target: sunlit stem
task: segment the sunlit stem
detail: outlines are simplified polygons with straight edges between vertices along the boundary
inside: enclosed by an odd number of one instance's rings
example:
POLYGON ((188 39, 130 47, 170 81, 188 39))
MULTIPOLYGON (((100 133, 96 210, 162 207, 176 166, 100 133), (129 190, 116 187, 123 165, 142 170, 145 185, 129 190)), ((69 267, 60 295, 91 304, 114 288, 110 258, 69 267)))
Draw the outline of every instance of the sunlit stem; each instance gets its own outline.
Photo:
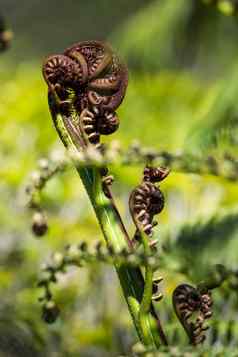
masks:
MULTIPOLYGON (((146 325, 147 321, 147 316, 151 308, 152 297, 153 287, 153 269, 147 261, 147 263, 145 267, 145 281, 143 294, 139 312, 138 317, 139 323, 143 331, 143 333, 149 341, 150 336, 148 336, 149 331, 146 325)), ((140 235, 144 249, 144 254, 148 257, 151 253, 151 249, 149 245, 148 238, 144 232, 140 230, 140 235)), ((155 330, 156 326, 154 326, 155 330)))
MULTIPOLYGON (((124 295, 128 305, 133 321, 140 339, 145 345, 157 348, 164 343, 163 338, 158 328, 158 322, 148 305, 148 300, 151 295, 150 289, 151 273, 148 269, 146 279, 149 283, 145 285, 142 273, 139 268, 124 265, 117 263, 115 265, 124 295)), ((127 241, 118 216, 118 211, 115 210, 109 198, 104 194, 100 169, 93 167, 78 167, 75 161, 75 166, 79 174, 87 192, 95 212, 106 241, 115 251, 119 251, 123 249, 129 249, 127 241)), ((66 148, 71 151, 78 150, 70 135, 61 115, 52 113, 55 126, 58 133, 66 148)))

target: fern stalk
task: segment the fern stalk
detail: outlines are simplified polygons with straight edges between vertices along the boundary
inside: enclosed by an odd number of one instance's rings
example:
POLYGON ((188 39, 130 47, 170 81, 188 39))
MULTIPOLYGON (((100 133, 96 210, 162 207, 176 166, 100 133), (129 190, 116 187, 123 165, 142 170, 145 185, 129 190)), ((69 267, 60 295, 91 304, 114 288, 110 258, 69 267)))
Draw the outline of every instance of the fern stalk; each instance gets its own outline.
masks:
MULTIPOLYGON (((145 284, 143 276, 140 269, 135 267, 131 267, 115 263, 115 266, 126 301, 128 305, 131 316, 137 332, 140 339, 145 345, 157 348, 162 344, 167 346, 167 342, 158 318, 150 302, 148 306, 148 298, 145 298, 146 288, 147 284, 145 284), (146 299, 146 312, 141 308, 141 302, 143 308, 146 299), (140 317, 142 309, 143 310, 143 318, 140 317)), ((73 162, 80 176, 91 202, 107 244, 116 251, 124 249, 132 249, 128 241, 125 230, 118 212, 112 201, 105 194, 102 185, 102 180, 99 168, 91 167, 78 167, 77 162, 73 162)), ((68 151, 76 151, 80 148, 75 147, 75 142, 66 128, 63 116, 52 111, 53 120, 58 133, 68 151)), ((151 275, 148 269, 146 279, 151 286, 151 275)))

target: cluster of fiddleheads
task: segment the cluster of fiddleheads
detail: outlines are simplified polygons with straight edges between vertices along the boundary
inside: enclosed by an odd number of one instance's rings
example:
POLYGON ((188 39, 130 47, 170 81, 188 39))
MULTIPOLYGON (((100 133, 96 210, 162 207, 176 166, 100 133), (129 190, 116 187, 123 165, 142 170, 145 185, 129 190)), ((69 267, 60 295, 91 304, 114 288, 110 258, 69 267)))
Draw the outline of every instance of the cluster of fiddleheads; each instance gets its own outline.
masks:
POLYGON ((56 105, 51 106, 51 110, 60 111, 64 116, 66 129, 68 128, 75 142, 79 141, 82 147, 87 147, 88 143, 100 147, 100 135, 107 135, 116 131, 119 125, 119 120, 115 111, 121 103, 124 97, 128 81, 128 73, 126 67, 112 51, 109 45, 98 41, 88 41, 76 44, 65 50, 63 54, 50 56, 46 60, 43 66, 43 75, 48 85, 49 91, 49 97, 56 105))

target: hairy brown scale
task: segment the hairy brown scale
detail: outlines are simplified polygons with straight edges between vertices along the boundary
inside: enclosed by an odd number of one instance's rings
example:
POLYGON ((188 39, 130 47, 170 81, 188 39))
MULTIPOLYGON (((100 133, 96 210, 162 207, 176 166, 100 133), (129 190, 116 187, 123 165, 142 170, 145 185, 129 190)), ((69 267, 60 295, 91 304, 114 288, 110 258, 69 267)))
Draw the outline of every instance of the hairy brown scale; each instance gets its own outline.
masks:
POLYGON ((85 41, 76 44, 68 48, 64 52, 64 54, 71 57, 73 53, 81 53, 84 57, 87 63, 88 67, 88 73, 90 79, 95 78, 102 73, 104 69, 112 63, 112 57, 113 55, 112 50, 109 45, 106 44, 99 41, 85 41))
POLYGON ((84 139, 86 147, 90 143, 97 147, 99 149, 101 148, 100 139, 100 134, 108 135, 116 131, 119 125, 119 120, 116 113, 105 113, 104 116, 98 117, 93 113, 85 109, 81 114, 79 119, 80 125, 80 129, 84 139))
POLYGON ((163 209, 164 204, 164 200, 162 192, 158 189, 150 182, 144 182, 136 188, 131 194, 129 204, 132 217, 137 229, 141 231, 141 230, 149 236, 152 236, 152 231, 153 225, 152 223, 154 214, 151 209, 152 204, 151 203, 152 197, 157 196, 155 200, 153 200, 157 203, 153 206, 157 208, 157 214, 163 209))
POLYGON ((103 90, 108 91, 117 90, 120 84, 120 80, 119 76, 114 75, 110 75, 110 76, 100 79, 102 78, 100 78, 93 80, 90 82, 89 87, 96 90, 103 90))
POLYGON ((98 107, 102 111, 108 110, 113 111, 120 105, 124 97, 128 82, 128 74, 127 69, 112 52, 111 48, 106 44, 96 41, 90 41, 77 44, 67 49, 64 54, 72 58, 72 56, 75 58, 77 54, 82 55, 87 63, 88 69, 88 78, 86 87, 88 102, 88 108, 92 105, 98 107))
POLYGON ((160 167, 156 168, 148 166, 144 168, 144 181, 154 182, 153 183, 159 182, 165 179, 168 175, 170 171, 168 168, 160 167))
POLYGON ((80 118, 79 126, 80 124, 80 130, 82 134, 85 146, 88 146, 88 144, 93 144, 96 148, 100 149, 101 145, 100 144, 100 136, 97 130, 97 121, 94 114, 86 109, 81 113, 80 118))
POLYGON ((209 326, 205 325, 205 321, 212 316, 212 302, 211 293, 208 291, 202 293, 197 289, 187 284, 182 284, 175 289, 173 293, 173 304, 176 314, 187 334, 189 338, 191 344, 197 345, 205 341, 206 336, 204 332, 208 330, 209 326))
POLYGON ((164 206, 164 196, 160 189, 154 183, 162 180, 168 175, 169 171, 168 169, 158 168, 146 167, 144 171, 144 176, 141 184, 135 188, 132 192, 130 196, 129 203, 130 212, 135 225, 138 231, 142 231, 150 237, 152 236, 153 232, 154 223, 153 222, 154 215, 159 214, 162 210, 164 206))
MULTIPOLYGON (((74 96, 70 99, 76 111, 80 117, 80 129, 85 138, 86 142, 97 146, 100 140, 100 135, 108 135, 116 131, 119 125, 119 120, 115 111, 121 103, 125 94, 128 82, 128 74, 127 69, 113 53, 111 47, 99 41, 84 41, 76 44, 66 49, 63 54, 50 56, 45 62, 43 68, 43 75, 49 87, 49 91, 55 91, 60 101, 67 102, 69 92, 73 90, 74 96), (87 110, 86 120, 85 118, 85 110, 87 110), (91 111, 91 115, 87 114, 91 111)), ((62 105, 61 110, 62 114, 69 116, 70 112, 67 109, 67 105, 62 105)))

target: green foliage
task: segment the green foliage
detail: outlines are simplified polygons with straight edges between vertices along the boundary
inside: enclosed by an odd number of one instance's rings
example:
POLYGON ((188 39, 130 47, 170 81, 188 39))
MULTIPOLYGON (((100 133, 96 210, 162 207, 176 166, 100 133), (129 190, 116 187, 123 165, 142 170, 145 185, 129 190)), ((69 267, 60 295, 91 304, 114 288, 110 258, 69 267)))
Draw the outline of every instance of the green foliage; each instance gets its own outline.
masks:
POLYGON ((126 57, 129 64, 135 68, 144 70, 146 65, 147 72, 160 68, 164 66, 169 67, 174 56, 179 45, 176 40, 179 38, 182 41, 186 20, 193 4, 185 0, 180 0, 175 2, 163 0, 155 0, 145 8, 143 8, 131 18, 128 21, 118 32, 118 33, 113 40, 117 43, 121 53, 126 57))
POLYGON ((192 224, 186 224, 181 227, 174 238, 174 241, 169 243, 168 239, 165 240, 165 249, 167 249, 179 259, 184 269, 186 269, 190 266, 189 271, 186 272, 191 279, 197 279, 205 275, 209 266, 219 263, 231 268, 236 266, 237 262, 237 257, 235 252, 237 244, 238 225, 237 220, 237 209, 232 211, 226 210, 222 215, 209 217, 208 221, 201 220, 197 220, 192 224), (197 270, 197 265, 201 265, 199 270, 197 270))
MULTIPOLYGON (((189 134, 187 146, 189 150, 192 146, 192 150, 196 152, 199 148, 203 151, 205 151, 215 146, 215 147, 229 146, 229 142, 233 146, 237 146, 238 123, 237 118, 237 108, 236 99, 238 86, 237 85, 237 65, 235 64, 230 72, 219 86, 215 95, 211 103, 207 108, 207 110, 202 113, 200 121, 196 124, 189 134)), ((232 150, 236 150, 232 146, 232 150)))

